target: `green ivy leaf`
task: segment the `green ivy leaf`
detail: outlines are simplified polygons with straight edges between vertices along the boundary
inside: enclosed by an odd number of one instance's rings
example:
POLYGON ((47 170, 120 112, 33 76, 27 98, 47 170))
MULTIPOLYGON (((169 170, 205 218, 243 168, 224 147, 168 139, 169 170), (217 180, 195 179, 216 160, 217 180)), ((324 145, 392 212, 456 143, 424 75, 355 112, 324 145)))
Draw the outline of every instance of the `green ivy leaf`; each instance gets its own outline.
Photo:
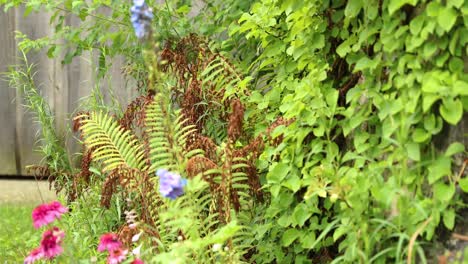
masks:
POLYGON ((433 103, 439 99, 440 99, 440 96, 436 94, 424 94, 423 101, 423 112, 427 112, 433 104, 433 103))
POLYGON ((410 25, 410 30, 411 34, 416 35, 421 31, 424 21, 424 17, 423 15, 419 15, 411 20, 410 25))
POLYGON ((447 0, 447 4, 448 6, 452 6, 458 8, 460 8, 463 4, 466 1, 462 0, 447 0))
POLYGON ((292 223, 295 225, 299 225, 301 228, 304 224, 306 220, 307 221, 312 214, 312 213, 304 203, 299 203, 295 208, 292 217, 292 223))
POLYGON ((287 229, 283 234, 281 241, 282 241, 282 245, 286 247, 290 245, 293 242, 299 237, 301 233, 299 230, 295 229, 287 229))
POLYGON ((453 100, 455 99, 449 98, 451 99, 445 99, 439 109, 442 117, 449 123, 453 125, 456 125, 461 119, 463 115, 463 106, 462 102, 458 99, 453 100))
POLYGON ((426 10, 427 14, 431 17, 435 17, 438 16, 439 13, 442 8, 441 4, 439 2, 435 1, 432 1, 427 5, 426 10))
POLYGON ((267 180, 271 183, 279 183, 285 178, 288 173, 290 169, 289 165, 284 163, 278 163, 275 165, 273 165, 271 170, 267 175, 267 180))
POLYGON ((439 11, 437 18, 437 20, 438 24, 446 31, 448 31, 452 28, 456 21, 457 17, 457 12, 451 7, 446 7, 439 11))
POLYGON ((419 144, 417 143, 410 143, 406 145, 407 153, 408 153, 408 157, 415 161, 419 161, 420 159, 420 151, 419 144))
POLYGON ((430 184, 432 184, 438 180, 442 177, 450 174, 451 172, 451 161, 449 157, 442 156, 435 160, 428 168, 429 173, 428 178, 429 185, 430 184))
POLYGON ((464 145, 458 142, 454 142, 449 146, 445 152, 445 156, 449 157, 455 154, 463 152, 465 148, 464 145))
POLYGON ((449 67, 450 71, 455 72, 463 72, 464 66, 464 61, 460 58, 456 57, 452 57, 449 62, 449 67))
POLYGON ((459 185, 460 187, 463 191, 468 193, 468 178, 463 178, 459 180, 459 185))
POLYGON ((351 18, 353 18, 357 16, 363 6, 363 4, 362 0, 349 0, 344 12, 346 17, 351 18))
POLYGON ((457 95, 461 95, 466 96, 468 95, 468 82, 467 82, 460 80, 456 80, 458 81, 455 81, 453 86, 453 90, 457 95))
POLYGON ((413 133, 412 137, 413 141, 418 142, 416 143, 421 143, 425 141, 430 138, 431 135, 425 130, 421 128, 416 128, 413 133))
POLYGON ((443 212, 443 222, 446 227, 450 230, 452 230, 454 226, 455 220, 455 213, 454 209, 448 209, 443 212))
POLYGON ((391 0, 388 6, 388 8, 390 15, 391 15, 396 11, 402 7, 403 5, 408 4, 412 5, 413 6, 417 4, 417 0, 391 0))
POLYGON ((296 192, 300 189, 302 181, 301 180, 297 175, 293 174, 288 177, 288 178, 282 185, 289 189, 295 193, 296 192))
MULTIPOLYGON (((300 239, 302 247, 308 249, 312 249, 312 245, 313 247, 315 240, 316 242, 316 235, 314 231, 309 231, 303 233, 300 239)), ((309 263, 307 262, 302 262, 305 263, 309 263)))
POLYGON ((455 187, 453 184, 449 185, 446 184, 441 182, 439 182, 435 184, 433 188, 434 192, 434 198, 442 202, 448 202, 452 198, 455 193, 455 187))

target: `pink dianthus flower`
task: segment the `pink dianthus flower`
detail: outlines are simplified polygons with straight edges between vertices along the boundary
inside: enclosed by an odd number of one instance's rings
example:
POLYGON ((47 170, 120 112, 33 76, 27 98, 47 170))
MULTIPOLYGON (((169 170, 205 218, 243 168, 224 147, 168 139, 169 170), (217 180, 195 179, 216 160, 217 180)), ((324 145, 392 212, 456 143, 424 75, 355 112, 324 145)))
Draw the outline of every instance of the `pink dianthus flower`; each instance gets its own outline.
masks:
POLYGON ((112 233, 106 233, 100 237, 100 242, 98 246, 98 251, 102 252, 103 251, 107 250, 110 252, 111 252, 118 249, 122 246, 121 242, 118 240, 118 236, 116 234, 112 233))
POLYGON ((137 258, 138 259, 134 259, 131 263, 132 264, 144 264, 144 263, 141 259, 137 258))
POLYGON ((40 247, 45 258, 52 259, 57 256, 61 254, 63 252, 63 248, 61 246, 65 233, 56 227, 53 227, 53 229, 45 231, 42 238, 40 247))
POLYGON ((25 257, 24 264, 31 264, 40 259, 44 257, 44 255, 41 247, 38 248, 35 249, 34 248, 26 258, 25 257))
POLYGON ((38 206, 33 210, 32 215, 33 222, 34 226, 36 229, 40 227, 48 224, 61 217, 61 215, 67 212, 68 212, 68 208, 65 207, 57 201, 54 201, 49 204, 43 204, 38 206))
POLYGON ((110 250, 109 253, 110 253, 107 259, 107 263, 110 264, 118 264, 125 260, 128 250, 127 249, 117 248, 118 249, 110 250))

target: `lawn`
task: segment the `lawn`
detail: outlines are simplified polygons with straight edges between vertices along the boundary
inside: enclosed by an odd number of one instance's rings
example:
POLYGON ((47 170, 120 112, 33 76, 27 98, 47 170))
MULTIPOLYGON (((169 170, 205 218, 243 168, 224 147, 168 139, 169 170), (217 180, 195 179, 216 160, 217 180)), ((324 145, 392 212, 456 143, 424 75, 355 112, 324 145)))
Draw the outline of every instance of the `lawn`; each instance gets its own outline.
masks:
POLYGON ((39 243, 40 238, 32 225, 31 212, 35 206, 31 204, 18 204, 7 203, 3 204, 0 204, 0 264, 9 263, 22 263, 25 257, 29 252, 33 248, 39 243))

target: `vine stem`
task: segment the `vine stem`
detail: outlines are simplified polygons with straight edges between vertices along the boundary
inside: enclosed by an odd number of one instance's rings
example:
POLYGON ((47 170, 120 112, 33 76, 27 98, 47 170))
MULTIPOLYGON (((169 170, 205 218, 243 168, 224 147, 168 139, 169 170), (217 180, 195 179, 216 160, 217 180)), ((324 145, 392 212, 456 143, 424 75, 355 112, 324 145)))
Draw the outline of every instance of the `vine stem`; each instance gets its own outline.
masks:
MULTIPOLYGON (((106 21, 120 25, 127 27, 129 27, 129 25, 125 23, 118 21, 110 19, 100 16, 92 14, 87 12, 86 14, 89 16, 106 21)), ((54 8, 58 10, 63 11, 69 13, 74 13, 71 10, 64 8, 56 6, 54 8)))
POLYGON ((431 222, 432 218, 432 216, 426 220, 412 235, 408 245, 408 251, 407 260, 407 264, 411 264, 413 248, 415 242, 417 238, 427 225, 431 222))

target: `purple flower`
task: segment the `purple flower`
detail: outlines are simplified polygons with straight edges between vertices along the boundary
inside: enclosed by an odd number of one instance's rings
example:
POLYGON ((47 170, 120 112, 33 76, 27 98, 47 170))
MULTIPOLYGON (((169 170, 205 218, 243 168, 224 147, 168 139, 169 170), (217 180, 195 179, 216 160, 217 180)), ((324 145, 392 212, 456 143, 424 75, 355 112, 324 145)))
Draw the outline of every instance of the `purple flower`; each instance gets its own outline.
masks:
POLYGON ((186 179, 182 179, 180 175, 175 173, 170 172, 164 169, 159 169, 156 173, 156 175, 160 177, 160 185, 159 190, 161 194, 165 197, 172 199, 174 199, 180 196, 184 193, 183 187, 185 186, 187 182, 186 179))
POLYGON ((140 39, 142 39, 149 35, 149 33, 151 26, 151 21, 153 17, 152 9, 148 7, 144 0, 133 0, 134 5, 130 8, 131 14, 131 21, 135 31, 136 36, 140 39))

